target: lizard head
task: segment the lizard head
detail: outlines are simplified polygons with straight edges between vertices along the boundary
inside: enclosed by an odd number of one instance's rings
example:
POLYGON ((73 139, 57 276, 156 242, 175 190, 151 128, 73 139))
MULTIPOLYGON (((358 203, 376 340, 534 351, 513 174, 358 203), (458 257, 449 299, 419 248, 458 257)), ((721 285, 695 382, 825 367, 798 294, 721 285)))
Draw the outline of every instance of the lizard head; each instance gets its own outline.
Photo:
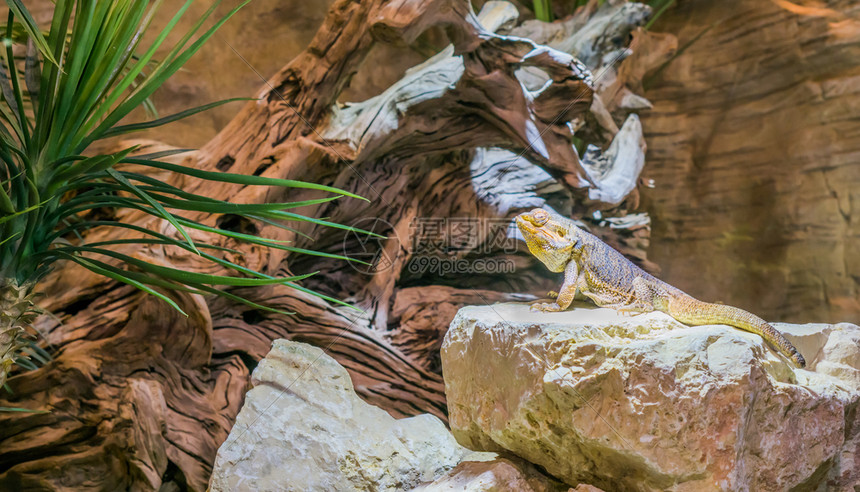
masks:
POLYGON ((570 260, 577 242, 577 238, 572 236, 569 221, 538 207, 529 212, 522 213, 516 216, 516 223, 524 238, 530 252, 548 267, 552 272, 562 272, 570 260))

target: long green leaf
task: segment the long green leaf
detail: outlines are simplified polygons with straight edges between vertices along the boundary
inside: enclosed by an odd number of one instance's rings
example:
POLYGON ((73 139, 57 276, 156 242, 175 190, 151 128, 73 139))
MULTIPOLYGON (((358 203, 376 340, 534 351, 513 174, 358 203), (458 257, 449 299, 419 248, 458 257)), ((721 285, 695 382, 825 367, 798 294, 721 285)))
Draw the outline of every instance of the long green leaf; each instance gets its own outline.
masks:
MULTIPOLYGON (((174 214, 177 219, 183 226, 209 233, 215 234, 266 247, 336 259, 348 260, 366 264, 368 263, 343 256, 287 246, 290 241, 272 239, 211 227, 174 214)), ((64 229, 57 231, 49 240, 53 240, 66 234, 74 232, 78 228, 101 226, 106 226, 126 228, 158 237, 167 237, 153 231, 133 225, 112 221, 89 221, 71 225, 64 229)), ((141 206, 129 206, 148 213, 153 212, 141 206)))
POLYGON ((551 0, 534 0, 533 5, 536 18, 544 22, 551 22, 553 18, 551 6, 551 0))
MULTIPOLYGON (((58 95, 59 90, 58 83, 61 75, 61 71, 58 63, 50 63, 43 67, 37 109, 35 116, 36 126, 33 138, 34 145, 43 147, 43 153, 48 151, 46 143, 49 139, 49 130, 52 126, 56 116, 54 103, 58 95)), ((73 2, 62 1, 55 3, 54 13, 48 39, 54 57, 62 63, 64 59, 68 28, 71 17, 73 2)))
MULTIPOLYGON (((15 134, 15 138, 23 145, 27 142, 23 138, 24 133, 20 124, 20 121, 17 116, 13 111, 17 111, 17 104, 14 99, 14 95, 10 85, 8 85, 9 89, 9 97, 13 98, 11 104, 5 105, 0 104, 0 117, 10 125, 12 130, 15 134)), ((0 61, 0 87, 7 87, 8 78, 4 64, 0 61)), ((9 141, 10 150, 14 152, 17 144, 15 141, 9 141)), ((3 89, 4 100, 8 100, 5 93, 7 89, 3 89)))
MULTIPOLYGON (((58 230, 47 239, 52 242, 68 234, 76 232, 81 229, 89 229, 95 227, 113 227, 122 228, 135 231, 145 235, 151 236, 163 241, 167 244, 188 248, 187 244, 160 233, 137 225, 114 221, 83 221, 69 225, 65 228, 58 230)), ((227 248, 205 244, 200 246, 202 248, 215 249, 239 254, 239 251, 227 248)), ((86 243, 90 246, 102 245, 113 241, 105 241, 100 243, 86 243)), ((119 240, 122 241, 136 241, 140 239, 119 240)))
POLYGON ((156 210, 157 210, 160 216, 166 220, 178 230, 186 239, 189 245, 196 251, 198 251, 192 239, 171 214, 159 203, 148 194, 139 189, 120 174, 112 169, 108 169, 107 172, 120 184, 125 186, 128 191, 139 197, 156 210))
POLYGON ((5 191, 3 186, 0 186, 0 210, 5 214, 11 214, 15 213, 15 208, 9 196, 5 191))
POLYGON ((23 4, 18 0, 5 0, 10 10, 18 18, 30 37, 42 53, 46 60, 58 66, 57 60, 54 57, 49 46, 37 24, 23 4))
MULTIPOLYGON (((88 77, 80 91, 80 95, 76 94, 70 111, 71 117, 64 121, 61 133, 68 138, 74 137, 81 125, 96 112, 109 109, 109 105, 104 101, 114 86, 121 81, 142 37, 143 31, 148 28, 162 0, 156 0, 146 13, 146 2, 120 2, 125 8, 116 10, 107 15, 112 19, 108 24, 117 25, 116 29, 112 31, 112 35, 103 35, 97 49, 105 54, 97 57, 88 77)), ((58 145, 62 147, 66 144, 66 140, 61 140, 58 145)))
MULTIPOLYGON (((291 232, 310 241, 314 240, 312 237, 297 229, 288 226, 282 222, 272 220, 252 214, 248 214, 248 218, 277 228, 291 232)), ((369 233, 372 235, 374 233, 369 233)))
MULTIPOLYGON (((104 246, 127 245, 158 245, 175 246, 192 252, 191 248, 185 243, 165 236, 162 238, 153 239, 141 238, 135 238, 108 240, 82 244, 90 248, 100 248, 104 246)), ((239 250, 207 244, 202 244, 197 247, 201 250, 206 249, 222 251, 237 254, 242 254, 239 250)), ((201 255, 205 256, 204 251, 200 251, 201 255)), ((155 231, 147 231, 153 233, 155 231)), ((70 247, 75 249, 75 246, 70 247)), ((48 250, 48 253, 53 250, 48 250)))
POLYGON ((229 209, 240 205, 244 210, 249 211, 258 209, 263 210, 281 210, 315 205, 329 202, 343 197, 343 195, 338 195, 316 199, 312 199, 293 202, 286 202, 259 204, 238 204, 201 195, 190 193, 150 176, 124 171, 119 172, 128 179, 138 181, 150 186, 141 186, 140 188, 145 191, 163 194, 171 194, 183 199, 195 202, 202 202, 214 204, 221 204, 225 206, 229 209))
POLYGON ((91 261, 79 256, 70 254, 64 256, 68 259, 98 274, 135 287, 143 291, 153 295, 163 300, 183 315, 188 316, 172 299, 150 288, 143 283, 133 279, 130 276, 114 271, 110 268, 105 268, 106 265, 98 265, 101 262, 91 261))
MULTIPOLYGON (((68 133, 73 142, 80 142, 87 131, 104 118, 116 102, 125 92, 153 57, 158 49, 191 5, 191 0, 187 0, 184 4, 170 20, 158 36, 153 41, 149 48, 143 56, 139 57, 137 61, 110 91, 110 95, 105 95, 100 105, 87 114, 82 113, 84 120, 76 119, 72 122, 75 130, 68 133)), ((79 154, 90 144, 78 144, 72 153, 79 154)), ((137 34, 142 34, 142 30, 149 24, 143 24, 137 34)), ((152 6, 153 13, 158 4, 152 6)))
POLYGON ((363 261, 339 255, 300 248, 280 244, 282 242, 227 230, 213 228, 200 223, 179 218, 180 221, 184 226, 215 234, 230 237, 247 242, 277 249, 304 254, 322 257, 352 261, 367 265, 371 264, 363 261))
POLYGON ((0 218, 0 224, 7 222, 15 218, 26 214, 36 210, 40 208, 44 203, 39 204, 35 204, 27 208, 28 209, 21 210, 12 214, 6 215, 0 218))
MULTIPOLYGON (((193 194, 166 185, 164 186, 138 186, 138 190, 163 206, 175 209, 203 212, 214 214, 250 215, 281 211, 286 209, 330 202, 340 197, 337 196, 296 202, 276 203, 253 203, 249 204, 233 203, 193 194), (181 198, 174 198, 161 193, 171 193, 177 195, 181 198)), ((106 182, 99 183, 79 182, 59 189, 62 193, 81 188, 88 189, 78 194, 75 198, 67 200, 58 210, 64 216, 69 216, 63 209, 67 207, 73 207, 78 211, 77 207, 82 204, 91 203, 93 208, 107 205, 106 199, 112 205, 120 205, 117 200, 128 200, 128 197, 121 197, 108 194, 117 191, 129 191, 125 185, 106 182)), ((151 204, 148 200, 141 200, 136 202, 127 201, 124 203, 151 204)), ((155 208, 153 215, 161 216, 160 212, 155 208)))
POLYGON ((66 167, 63 171, 57 173, 50 179, 48 193, 53 194, 64 183, 77 176, 83 175, 88 176, 107 171, 123 160, 123 159, 137 148, 135 146, 114 154, 108 155, 101 155, 89 158, 85 158, 76 163, 72 163, 66 167))
MULTIPOLYGON (((146 273, 129 270, 124 270, 110 264, 91 258, 85 258, 89 263, 103 270, 109 271, 122 278, 133 280, 142 284, 158 287, 168 290, 173 291, 173 290, 198 294, 205 294, 206 292, 193 287, 167 280, 156 276, 148 275, 146 273)), ((61 255, 68 256, 64 251, 61 255)), ((70 255, 79 258, 83 258, 75 255, 70 255)))
POLYGON ((330 302, 341 305, 345 306, 363 313, 367 312, 366 311, 356 306, 347 303, 337 299, 314 291, 293 283, 287 283, 288 286, 295 289, 300 291, 323 299, 330 302))
POLYGON ((295 312, 286 311, 255 303, 243 297, 221 290, 205 286, 201 286, 201 290, 208 292, 211 294, 220 296, 248 306, 256 309, 275 313, 285 315, 294 315, 295 312))
POLYGON ((19 231, 0 240, 0 246, 14 239, 22 234, 20 231, 19 231))
MULTIPOLYGON (((369 231, 324 220, 284 211, 277 209, 278 204, 234 204, 227 202, 220 203, 204 202, 195 202, 184 200, 173 200, 168 197, 158 196, 167 207, 183 210, 222 214, 247 215, 252 218, 260 217, 269 219, 306 222, 322 226, 334 228, 381 238, 386 237, 369 231), (275 210, 265 210, 268 208, 276 208, 275 210)), ((94 194, 86 193, 68 201, 56 211, 56 218, 66 217, 94 207, 85 205, 93 201, 92 197, 99 197, 97 190, 94 194)), ((154 215, 161 216, 159 212, 139 207, 143 203, 149 204, 149 201, 137 201, 124 197, 105 196, 97 199, 97 206, 105 206, 132 207, 154 215)))
POLYGON ((339 194, 353 198, 357 198, 369 202, 367 198, 333 187, 300 181, 266 177, 240 174, 208 171, 202 170, 180 165, 136 158, 128 158, 126 162, 174 172, 211 181, 231 183, 245 185, 287 187, 325 191, 339 194))
POLYGON ((90 61, 87 71, 88 76, 77 93, 73 114, 87 114, 122 75, 140 40, 140 29, 147 27, 162 0, 157 0, 147 15, 145 2, 126 1, 107 3, 111 8, 105 12, 105 19, 102 24, 105 28, 100 35, 89 57, 90 61))
POLYGON ((169 207, 184 210, 226 214, 247 213, 261 213, 329 202, 338 198, 339 196, 288 203, 253 203, 249 204, 239 203, 233 203, 221 200, 207 199, 207 197, 198 197, 201 199, 194 199, 195 195, 189 194, 181 200, 153 192, 159 189, 152 187, 140 187, 140 189, 159 202, 169 207))
MULTIPOLYGON (((80 153, 94 141, 100 138, 104 131, 112 127, 141 103, 145 99, 173 73, 169 73, 164 77, 156 77, 156 73, 150 74, 145 83, 140 85, 136 90, 115 108, 112 107, 122 96, 152 58, 167 36, 179 21, 191 4, 193 0, 187 0, 152 43, 146 53, 140 57, 135 64, 106 98, 104 102, 98 110, 93 113, 74 135, 74 141, 79 143, 71 151, 76 154, 80 153), (138 93, 138 97, 133 96, 138 93)), ((185 36, 190 36, 214 10, 219 1, 215 1, 185 36)))
MULTIPOLYGON (((183 51, 172 60, 161 73, 157 67, 156 72, 151 75, 151 80, 156 82, 163 78, 165 80, 183 65, 213 34, 239 10, 251 0, 245 0, 220 19, 209 29, 205 32, 188 48, 183 51)), ((87 145, 96 139, 105 131, 114 125, 123 117, 136 107, 155 90, 154 83, 149 85, 144 89, 143 85, 133 93, 112 112, 102 122, 84 141, 87 145)), ((213 9, 221 1, 215 1, 212 6, 213 9)), ((208 16, 208 12, 204 17, 208 16)))
MULTIPOLYGON (((287 315, 291 315, 296 313, 281 310, 258 304, 230 293, 205 285, 196 286, 192 288, 185 285, 175 283, 156 277, 137 272, 120 270, 108 264, 94 260, 88 260, 93 264, 105 270, 110 271, 116 275, 125 279, 133 280, 142 284, 147 284, 169 289, 198 294, 210 294, 224 297, 243 304, 262 310, 287 315)), ((156 293, 157 297, 164 298, 161 294, 156 293)))
MULTIPOLYGON (((186 285, 214 285, 237 286, 255 286, 279 284, 301 280, 316 274, 317 272, 297 276, 278 278, 254 278, 232 277, 207 274, 166 267, 147 262, 115 251, 101 248, 91 248, 84 246, 76 246, 72 248, 76 251, 98 254, 111 257, 138 268, 143 271, 169 280, 173 280, 186 285)), ((65 252, 67 248, 59 248, 56 250, 65 252)))
MULTIPOLYGON (((128 244, 141 245, 147 244, 164 245, 172 245, 190 251, 190 248, 185 244, 166 237, 163 239, 131 239, 107 241, 86 244, 86 248, 99 249, 104 246, 128 244)), ((214 256, 201 251, 200 254, 203 258, 232 270, 259 278, 266 279, 275 279, 275 277, 270 276, 240 265, 225 259, 214 256)), ((210 245, 206 245, 205 248, 241 253, 237 251, 210 245)), ((68 252, 77 251, 77 247, 65 247, 60 249, 68 252)), ((52 253, 49 250, 48 254, 52 253)))
POLYGON ((45 365, 50 362, 50 358, 45 358, 41 353, 36 351, 31 347, 25 347, 22 351, 32 358, 36 359, 40 364, 45 365))
POLYGON ((255 100, 252 98, 233 98, 219 101, 193 108, 151 121, 114 127, 105 131, 101 138, 108 138, 123 134, 139 131, 164 125, 225 104, 238 101, 244 101, 255 100))
POLYGON ((184 148, 178 149, 173 149, 156 152, 136 156, 134 157, 138 159, 151 160, 163 159, 162 158, 194 151, 196 149, 184 148))
POLYGON ((654 3, 657 3, 659 5, 649 20, 644 27, 644 29, 649 30, 653 25, 662 15, 668 8, 674 5, 676 0, 663 0, 659 2, 651 2, 651 8, 655 7, 654 3))
POLYGON ((72 119, 71 110, 77 100, 76 96, 86 78, 85 69, 91 61, 91 56, 98 58, 99 54, 94 52, 94 47, 103 31, 104 17, 110 2, 76 2, 75 19, 57 90, 58 94, 55 101, 53 125, 50 132, 50 138, 47 144, 48 151, 52 154, 62 152, 58 146, 67 134, 66 128, 72 119))
MULTIPOLYGON (((139 190, 160 203, 172 208, 218 214, 262 214, 268 212, 278 212, 287 209, 325 203, 340 198, 341 196, 328 197, 294 202, 272 203, 258 203, 246 204, 229 202, 187 192, 149 176, 134 173, 114 171, 130 180, 132 179, 151 184, 151 186, 140 186, 139 190), (164 193, 177 195, 179 199, 165 196, 164 193)), ((126 187, 107 183, 94 183, 87 180, 73 181, 72 183, 57 190, 62 193, 82 188, 92 189, 66 202, 66 205, 74 205, 88 201, 83 198, 101 195, 99 189, 119 191, 127 191, 126 187)), ((293 214, 288 217, 280 215, 274 218, 293 220, 305 220, 325 225, 340 226, 336 224, 293 214)), ((348 227, 347 230, 363 233, 374 234, 370 232, 348 227)))
MULTIPOLYGON (((26 144, 30 141, 29 121, 24 104, 24 97, 18 76, 15 64, 12 43, 7 43, 5 53, 8 72, 8 77, 11 82, 12 92, 14 99, 16 108, 12 108, 18 119, 20 124, 20 132, 19 139, 26 144)), ((7 32, 12 30, 14 21, 13 11, 10 9, 8 16, 7 28, 7 32)), ((12 105, 11 99, 9 102, 11 109, 12 105)))
POLYGON ((28 359, 27 357, 22 356, 15 359, 15 363, 23 367, 28 370, 37 370, 38 366, 28 359))
POLYGON ((41 410, 36 410, 24 408, 14 407, 0 407, 0 412, 23 412, 27 413, 46 414, 51 412, 41 410))
POLYGON ((6 57, 4 55, 3 62, 0 62, 0 90, 12 113, 17 114, 19 111, 19 107, 11 84, 9 72, 7 68, 8 62, 6 57))

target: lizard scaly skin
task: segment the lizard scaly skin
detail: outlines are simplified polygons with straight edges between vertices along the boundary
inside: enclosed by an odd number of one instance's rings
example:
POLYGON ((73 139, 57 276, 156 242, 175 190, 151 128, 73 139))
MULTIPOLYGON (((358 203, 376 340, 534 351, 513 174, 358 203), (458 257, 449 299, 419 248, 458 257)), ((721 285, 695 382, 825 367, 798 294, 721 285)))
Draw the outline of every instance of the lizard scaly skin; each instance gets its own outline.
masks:
POLYGON ((542 209, 536 209, 516 216, 516 222, 526 241, 530 252, 554 272, 564 272, 564 281, 557 295, 556 303, 534 303, 533 308, 543 311, 562 311, 568 308, 578 290, 598 305, 629 313, 643 313, 657 310, 665 313, 679 321, 690 325, 725 324, 760 335, 799 367, 805 367, 805 359, 784 336, 764 320, 739 308, 700 301, 647 273, 595 236, 579 228, 570 220, 542 209))

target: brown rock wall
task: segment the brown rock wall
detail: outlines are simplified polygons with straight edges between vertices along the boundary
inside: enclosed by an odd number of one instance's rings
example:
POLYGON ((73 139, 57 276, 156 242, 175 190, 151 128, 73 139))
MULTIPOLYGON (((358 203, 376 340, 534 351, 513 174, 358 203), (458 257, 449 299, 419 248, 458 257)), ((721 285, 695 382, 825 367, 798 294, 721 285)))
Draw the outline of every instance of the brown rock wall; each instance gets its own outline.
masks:
POLYGON ((643 206, 654 218, 649 257, 662 267, 662 278, 696 296, 745 308, 774 321, 860 321, 860 86, 860 6, 850 1, 802 2, 733 0, 721 2, 684 1, 658 21, 655 30, 678 34, 680 47, 701 36, 650 82, 646 95, 655 107, 642 115, 648 149, 643 177, 653 179, 655 188, 643 190, 643 206))

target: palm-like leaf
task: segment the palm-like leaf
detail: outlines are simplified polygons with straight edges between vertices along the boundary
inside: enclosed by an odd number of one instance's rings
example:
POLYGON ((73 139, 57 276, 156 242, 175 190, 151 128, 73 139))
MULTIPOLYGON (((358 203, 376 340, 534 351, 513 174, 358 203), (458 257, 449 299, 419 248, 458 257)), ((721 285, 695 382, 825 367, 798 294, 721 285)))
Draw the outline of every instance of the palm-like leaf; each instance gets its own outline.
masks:
MULTIPOLYGON (((247 0, 205 30, 202 25, 220 3, 216 1, 171 48, 163 45, 193 1, 185 0, 148 47, 140 44, 163 0, 57 0, 50 29, 44 35, 20 0, 6 0, 10 12, 6 24, 7 41, 0 53, 0 278, 7 299, 24 299, 56 260, 72 261, 92 271, 149 292, 180 310, 164 289, 223 295, 262 309, 269 309, 220 290, 217 286, 250 286, 280 283, 305 291, 297 282, 307 275, 276 279, 218 257, 219 247, 194 242, 187 230, 192 229, 278 249, 307 254, 332 255, 291 247, 281 242, 213 228, 181 215, 182 211, 237 215, 264 222, 307 221, 327 227, 352 228, 296 214, 288 209, 356 195, 330 187, 297 181, 205 171, 159 161, 160 155, 131 158, 134 147, 111 155, 86 155, 87 150, 95 141, 165 124, 230 101, 222 101, 143 123, 119 125, 120 121, 142 104, 202 46, 247 0), (320 199, 278 204, 236 204, 186 192, 152 177, 115 168, 125 162, 205 180, 252 186, 276 186, 317 190, 321 195, 320 199), (186 271, 152 263, 122 253, 113 247, 130 243, 179 247, 235 272, 235 276, 219 276, 186 271), (89 210, 104 208, 132 208, 169 221, 182 239, 132 225, 108 221, 87 221, 81 217, 89 210), (80 233, 93 226, 133 229, 141 239, 107 241, 86 245, 80 233), (154 56, 157 50, 167 50, 163 58, 156 61, 154 56)), ((21 316, 0 326, 0 346, 3 334, 9 334, 7 346, 20 349, 21 316)), ((0 363, 0 386, 6 372, 0 363)))

